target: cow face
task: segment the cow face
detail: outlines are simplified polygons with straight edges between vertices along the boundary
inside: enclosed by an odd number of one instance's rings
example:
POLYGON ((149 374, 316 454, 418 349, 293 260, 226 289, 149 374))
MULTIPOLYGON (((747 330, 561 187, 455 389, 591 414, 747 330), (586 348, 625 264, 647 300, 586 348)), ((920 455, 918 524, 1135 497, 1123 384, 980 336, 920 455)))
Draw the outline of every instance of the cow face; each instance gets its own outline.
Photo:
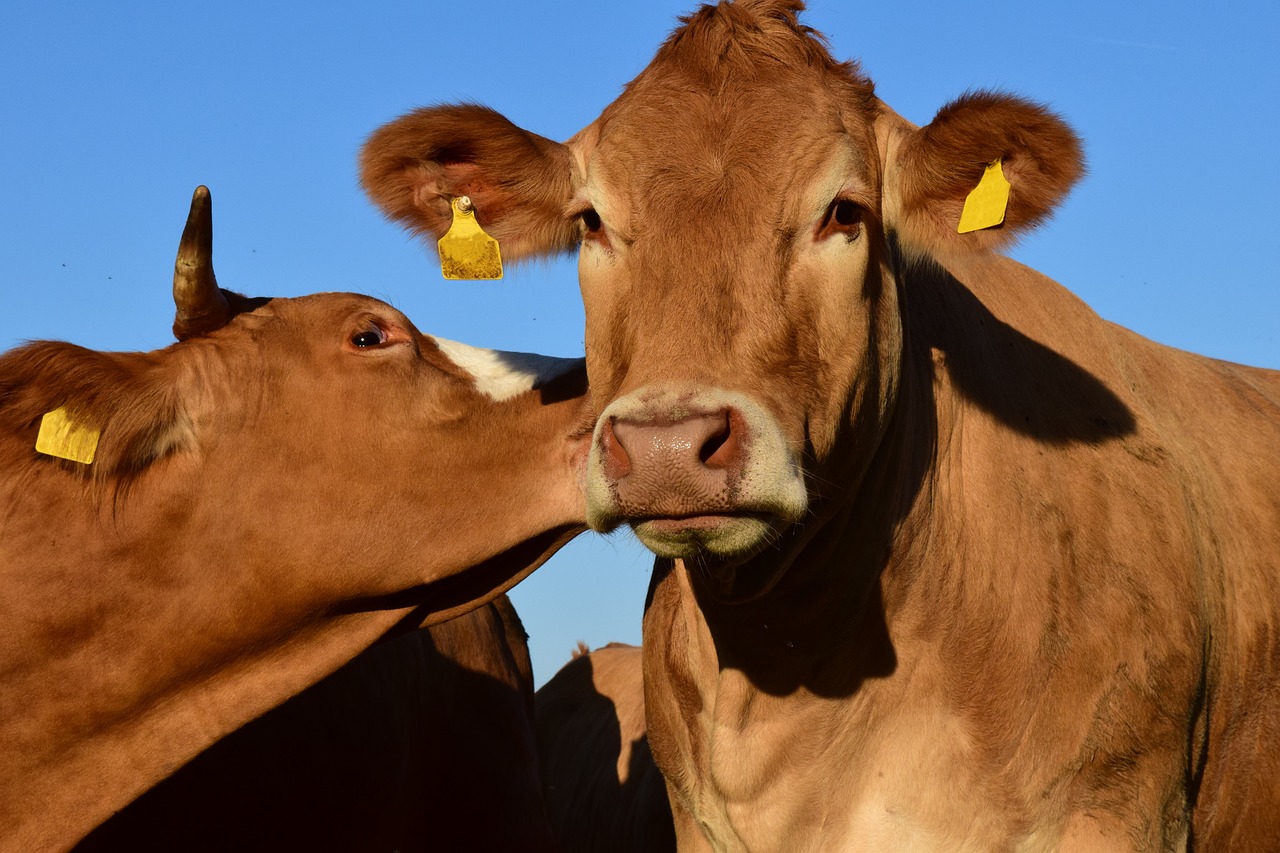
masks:
POLYGON ((598 530, 629 522, 645 545, 664 557, 697 558, 719 590, 758 595, 777 579, 771 574, 741 585, 735 568, 804 520, 823 515, 833 493, 854 488, 886 432, 898 396, 903 350, 902 293, 909 264, 990 250, 1046 216, 1081 171, 1079 149, 1072 132, 1043 108, 1012 97, 979 92, 950 104, 925 128, 915 128, 879 101, 855 64, 835 62, 814 34, 796 22, 795 3, 743 2, 705 7, 690 17, 599 119, 560 147, 475 106, 421 109, 373 134, 363 155, 366 190, 392 215, 433 236, 447 228, 449 197, 470 194, 486 229, 511 245, 510 256, 580 247, 579 271, 586 314, 587 365, 599 414, 588 472, 588 518, 598 530), (1014 187, 1002 226, 957 234, 960 210, 988 164, 998 159, 1014 187))
POLYGON ((582 360, 483 350, 423 334, 402 313, 377 299, 354 294, 327 293, 289 299, 248 298, 217 288, 209 257, 212 235, 208 192, 202 186, 195 196, 175 271, 176 345, 152 353, 100 353, 63 343, 41 342, 7 355, 0 366, 0 393, 6 424, 24 445, 19 455, 43 470, 80 478, 95 490, 120 495, 157 530, 156 554, 169 555, 175 528, 222 532, 214 562, 238 567, 272 563, 272 600, 298 605, 402 595, 407 603, 427 602, 433 624, 499 595, 582 529, 581 473, 592 427, 582 360), (91 465, 34 454, 29 433, 44 413, 60 408, 101 435, 91 465))

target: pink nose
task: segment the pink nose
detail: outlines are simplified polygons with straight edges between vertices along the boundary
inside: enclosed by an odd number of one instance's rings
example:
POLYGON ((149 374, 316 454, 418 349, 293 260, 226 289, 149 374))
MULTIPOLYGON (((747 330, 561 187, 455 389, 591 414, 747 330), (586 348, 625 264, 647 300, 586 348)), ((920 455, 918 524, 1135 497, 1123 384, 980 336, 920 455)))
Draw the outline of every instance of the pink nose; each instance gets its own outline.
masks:
POLYGON ((732 503, 732 491, 741 474, 747 431, 740 413, 730 407, 716 411, 691 413, 677 419, 634 420, 623 417, 608 418, 602 426, 600 440, 605 475, 612 482, 621 508, 628 515, 673 516, 722 510, 732 503))

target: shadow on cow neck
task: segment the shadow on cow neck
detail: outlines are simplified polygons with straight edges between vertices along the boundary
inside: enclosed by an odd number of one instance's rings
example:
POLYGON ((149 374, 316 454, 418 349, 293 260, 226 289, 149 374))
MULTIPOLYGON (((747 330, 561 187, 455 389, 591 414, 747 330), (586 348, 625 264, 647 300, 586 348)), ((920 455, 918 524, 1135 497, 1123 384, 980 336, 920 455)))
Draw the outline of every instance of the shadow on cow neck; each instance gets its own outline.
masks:
MULTIPOLYGON (((764 693, 783 697, 801 688, 821 697, 845 697, 857 692, 866 680, 890 676, 899 664, 888 627, 879 579, 890 561, 912 563, 924 556, 913 552, 913 536, 902 528, 918 507, 929 502, 939 459, 939 409, 955 407, 936 397, 935 353, 939 353, 959 405, 980 409, 1015 434, 1049 445, 1102 444, 1136 432, 1135 414, 1102 381, 1070 359, 1001 320, 961 281, 937 265, 900 265, 899 300, 903 313, 904 349, 899 397, 878 445, 867 459, 853 460, 827 483, 811 483, 811 517, 783 533, 768 549, 736 569, 745 576, 777 571, 779 559, 788 564, 776 586, 757 599, 736 603, 718 601, 692 570, 694 594, 713 636, 720 670, 737 669, 764 693)), ((862 446, 855 427, 861 418, 875 417, 868 403, 841 431, 836 444, 846 449, 862 446)), ((655 564, 646 611, 674 566, 661 558, 655 564)))
POLYGON ((1068 358, 1038 342, 994 316, 978 297, 950 272, 930 263, 910 265, 902 291, 907 360, 919 367, 914 378, 925 384, 934 349, 943 355, 948 376, 963 400, 983 410, 1009 429, 1047 444, 1101 444, 1133 433, 1137 427, 1133 412, 1102 381, 1068 358))

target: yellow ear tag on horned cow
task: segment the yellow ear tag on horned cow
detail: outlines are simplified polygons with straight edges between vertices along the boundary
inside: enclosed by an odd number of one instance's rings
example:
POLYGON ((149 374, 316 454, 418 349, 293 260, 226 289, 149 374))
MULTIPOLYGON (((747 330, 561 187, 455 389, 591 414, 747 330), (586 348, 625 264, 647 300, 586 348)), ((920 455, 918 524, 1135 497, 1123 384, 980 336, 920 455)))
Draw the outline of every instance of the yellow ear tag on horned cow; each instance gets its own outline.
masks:
POLYGON ((987 166, 978 184, 967 196, 959 221, 958 232, 963 234, 1000 225, 1004 220, 1011 186, 1003 174, 1000 158, 987 166))
POLYGON ((438 242, 442 273, 447 280, 495 280, 503 278, 501 256, 498 242, 483 230, 476 219, 474 207, 467 195, 452 199, 452 222, 448 231, 438 242))
POLYGON ((45 414, 42 418, 35 449, 40 453, 89 465, 94 461, 100 433, 97 429, 78 424, 71 420, 65 408, 59 408, 45 414))

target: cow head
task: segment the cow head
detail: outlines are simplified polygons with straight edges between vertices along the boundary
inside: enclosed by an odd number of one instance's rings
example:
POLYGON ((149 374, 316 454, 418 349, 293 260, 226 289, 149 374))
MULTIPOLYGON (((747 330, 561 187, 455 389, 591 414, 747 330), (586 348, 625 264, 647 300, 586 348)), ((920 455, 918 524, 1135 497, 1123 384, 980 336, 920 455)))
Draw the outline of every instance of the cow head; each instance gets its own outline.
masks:
POLYGON ((270 564, 281 601, 295 594, 303 607, 315 601, 376 601, 426 606, 432 624, 489 600, 518 581, 582 528, 581 474, 592 429, 582 361, 479 349, 420 333, 405 315, 379 300, 355 294, 326 293, 290 299, 249 298, 218 288, 211 265, 212 231, 208 190, 196 191, 175 267, 176 345, 151 353, 102 353, 55 341, 31 344, 0 359, 0 437, 21 442, 14 454, 45 472, 83 481, 90 494, 108 494, 138 512, 163 515, 135 528, 157 530, 157 553, 180 552, 170 531, 196 529, 218 540, 206 558, 220 565, 270 564), (93 463, 67 462, 33 451, 33 432, 43 413, 61 408, 100 434, 93 463))
POLYGON ((594 122, 562 146, 537 136, 478 106, 444 106, 418 110, 374 132, 362 155, 364 187, 387 214, 436 237, 447 227, 450 197, 469 194, 483 225, 502 242, 508 258, 579 248, 580 282, 585 305, 587 366, 599 415, 588 473, 588 518, 602 531, 626 522, 659 556, 698 558, 721 593, 759 595, 776 577, 737 578, 737 567, 801 522, 823 516, 831 491, 856 484, 882 442, 899 394, 903 345, 900 289, 910 265, 994 250, 1045 218, 1082 172, 1080 148, 1074 134, 1045 108, 1008 95, 974 92, 948 104, 927 127, 914 127, 881 102, 856 63, 834 61, 819 36, 797 22, 797 0, 743 0, 704 7, 683 21, 650 64, 594 122), (1000 226, 961 235, 956 228, 966 197, 997 158, 1013 188, 1000 226))

